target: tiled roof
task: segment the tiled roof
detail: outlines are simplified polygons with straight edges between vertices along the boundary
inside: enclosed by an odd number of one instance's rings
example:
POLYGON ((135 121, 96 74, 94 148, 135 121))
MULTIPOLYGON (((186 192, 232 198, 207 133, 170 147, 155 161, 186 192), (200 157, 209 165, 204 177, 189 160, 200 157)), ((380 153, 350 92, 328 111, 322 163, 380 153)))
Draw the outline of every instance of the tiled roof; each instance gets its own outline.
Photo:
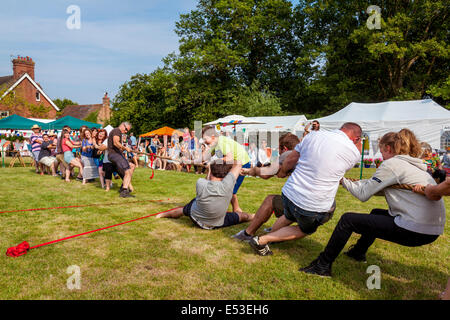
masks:
POLYGON ((62 112, 61 117, 70 116, 82 120, 89 116, 91 113, 99 111, 103 106, 102 104, 96 104, 92 105, 69 105, 64 108, 62 112))
POLYGON ((5 83, 7 87, 8 87, 12 85, 13 85, 13 75, 9 76, 4 76, 0 77, 0 86, 4 85, 5 83))

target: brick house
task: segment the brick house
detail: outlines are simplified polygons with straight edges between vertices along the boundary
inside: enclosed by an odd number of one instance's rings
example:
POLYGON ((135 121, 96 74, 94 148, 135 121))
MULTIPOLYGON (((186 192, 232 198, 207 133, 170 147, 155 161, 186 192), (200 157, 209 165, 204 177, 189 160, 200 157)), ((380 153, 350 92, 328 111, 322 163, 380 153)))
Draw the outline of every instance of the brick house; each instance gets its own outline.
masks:
POLYGON ((94 122, 104 125, 106 121, 109 121, 111 117, 110 99, 108 96, 107 91, 102 100, 102 104, 78 105, 69 105, 64 108, 61 114, 61 117, 70 116, 83 120, 94 122))
POLYGON ((5 76, 0 76, 0 118, 15 114, 28 118, 38 118, 55 119, 59 109, 44 91, 39 83, 35 82, 35 62, 29 57, 19 57, 12 60, 13 70, 13 75, 5 76))

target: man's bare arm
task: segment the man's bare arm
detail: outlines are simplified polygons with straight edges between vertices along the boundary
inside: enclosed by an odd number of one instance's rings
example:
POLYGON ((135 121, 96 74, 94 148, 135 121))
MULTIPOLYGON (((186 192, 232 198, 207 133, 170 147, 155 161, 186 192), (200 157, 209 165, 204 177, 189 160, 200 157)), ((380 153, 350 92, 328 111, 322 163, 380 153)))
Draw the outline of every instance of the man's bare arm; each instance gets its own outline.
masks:
MULTIPOLYGON (((449 196, 450 194, 450 177, 447 177, 445 181, 437 185, 428 185, 426 186, 424 194, 428 199, 436 201, 441 199, 442 196, 449 196)), ((423 192, 421 192, 421 185, 416 185, 413 190, 415 192, 423 194, 423 192)))
POLYGON ((255 167, 248 169, 245 168, 241 169, 241 175, 245 175, 256 176, 260 177, 264 179, 268 179, 274 176, 279 172, 280 166, 278 162, 276 162, 267 167, 255 167))
POLYGON ((241 172, 242 164, 241 162, 237 161, 235 161, 232 168, 231 167, 230 173, 232 173, 236 179, 238 178, 241 172))
POLYGON ((293 150, 284 161, 280 169, 277 174, 277 177, 282 178, 286 177, 292 169, 294 169, 297 163, 300 156, 299 152, 293 150))
POLYGON ((121 144, 120 139, 120 137, 118 136, 114 136, 113 138, 113 142, 114 146, 118 148, 118 149, 122 151, 125 150, 128 152, 131 152, 131 149, 127 147, 125 147, 121 144))

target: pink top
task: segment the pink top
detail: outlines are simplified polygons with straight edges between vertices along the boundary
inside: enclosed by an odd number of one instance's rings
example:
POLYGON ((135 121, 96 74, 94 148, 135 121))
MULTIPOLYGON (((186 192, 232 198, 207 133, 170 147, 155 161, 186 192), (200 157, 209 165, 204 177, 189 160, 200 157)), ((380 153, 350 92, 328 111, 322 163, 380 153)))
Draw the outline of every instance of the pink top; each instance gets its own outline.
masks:
POLYGON ((72 151, 72 148, 70 147, 66 144, 67 140, 71 140, 70 139, 64 138, 62 142, 62 148, 63 152, 72 151))
POLYGON ((190 137, 190 134, 185 132, 183 135, 183 141, 188 141, 190 137))

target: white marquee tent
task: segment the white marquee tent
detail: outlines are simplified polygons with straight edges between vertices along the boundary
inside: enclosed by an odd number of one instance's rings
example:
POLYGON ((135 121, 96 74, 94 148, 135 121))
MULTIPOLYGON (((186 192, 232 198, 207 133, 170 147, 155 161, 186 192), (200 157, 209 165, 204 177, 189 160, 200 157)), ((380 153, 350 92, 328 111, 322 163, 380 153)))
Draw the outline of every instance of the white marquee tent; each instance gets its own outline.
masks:
MULTIPOLYGON (((275 116, 253 117, 245 117, 246 122, 255 122, 250 124, 240 124, 236 125, 236 131, 239 132, 245 131, 246 132, 267 131, 290 132, 295 134, 299 132, 303 133, 307 120, 304 115, 293 115, 289 116, 275 116)), ((223 131, 230 131, 230 132, 234 129, 234 125, 228 125, 222 128, 223 131)), ((206 124, 216 124, 220 119, 206 124)), ((231 119, 232 115, 221 119, 231 119)))
POLYGON ((420 141, 429 143, 433 149, 441 149, 440 141, 445 127, 450 126, 450 111, 442 107, 429 98, 425 100, 399 101, 394 101, 379 103, 352 103, 339 111, 329 116, 317 119, 320 123, 321 129, 328 130, 338 129, 344 122, 353 122, 358 123, 369 137, 371 150, 371 154, 376 153, 378 149, 377 140, 386 133, 392 131, 398 131, 405 127, 412 130, 420 141))

